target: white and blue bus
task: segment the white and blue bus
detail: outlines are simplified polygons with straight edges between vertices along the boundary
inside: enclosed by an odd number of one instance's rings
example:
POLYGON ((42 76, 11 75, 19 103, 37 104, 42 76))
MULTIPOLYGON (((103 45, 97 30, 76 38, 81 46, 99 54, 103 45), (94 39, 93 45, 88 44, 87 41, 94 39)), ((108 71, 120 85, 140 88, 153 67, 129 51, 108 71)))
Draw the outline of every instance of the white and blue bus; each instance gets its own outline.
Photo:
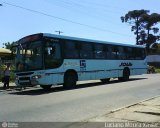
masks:
POLYGON ((64 36, 44 33, 36 34, 24 37, 17 42, 16 66, 16 86, 29 86, 40 85, 42 88, 47 89, 51 88, 52 85, 58 85, 63 84, 63 87, 68 89, 76 86, 77 81, 91 80, 95 80, 100 79, 103 83, 108 82, 112 78, 117 78, 124 81, 128 80, 130 75, 138 75, 143 74, 147 72, 147 65, 145 61, 145 48, 140 46, 123 44, 101 41, 86 39, 64 36))

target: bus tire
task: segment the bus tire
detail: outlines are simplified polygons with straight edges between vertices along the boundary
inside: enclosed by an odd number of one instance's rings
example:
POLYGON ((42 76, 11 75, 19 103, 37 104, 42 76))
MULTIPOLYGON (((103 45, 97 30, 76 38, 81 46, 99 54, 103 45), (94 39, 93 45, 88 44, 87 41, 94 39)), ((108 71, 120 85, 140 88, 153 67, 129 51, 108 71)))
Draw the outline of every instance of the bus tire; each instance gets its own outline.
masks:
POLYGON ((123 77, 124 81, 128 81, 129 79, 130 74, 130 70, 127 68, 126 67, 123 71, 123 77))
POLYGON ((110 80, 110 78, 106 78, 104 79, 100 79, 102 83, 108 83, 110 80))
POLYGON ((119 77, 118 80, 121 81, 128 81, 129 80, 130 72, 129 68, 124 68, 123 73, 123 77, 119 77))
POLYGON ((120 81, 124 81, 124 78, 122 77, 118 77, 119 82, 120 81))
POLYGON ((76 73, 71 71, 72 72, 66 72, 64 76, 64 80, 63 87, 66 89, 71 89, 75 88, 77 80, 77 74, 76 73))
POLYGON ((39 86, 45 90, 50 90, 52 85, 41 85, 39 86))
POLYGON ((127 68, 123 71, 123 75, 124 81, 128 81, 129 80, 130 72, 128 68, 127 68))

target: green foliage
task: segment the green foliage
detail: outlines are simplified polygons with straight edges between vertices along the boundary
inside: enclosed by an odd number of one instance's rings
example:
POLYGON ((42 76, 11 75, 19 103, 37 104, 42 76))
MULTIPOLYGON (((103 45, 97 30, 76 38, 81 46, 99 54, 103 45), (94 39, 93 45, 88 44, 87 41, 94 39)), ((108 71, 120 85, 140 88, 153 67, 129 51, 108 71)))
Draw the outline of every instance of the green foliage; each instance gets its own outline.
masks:
POLYGON ((160 68, 155 68, 155 72, 157 73, 160 73, 160 68))
POLYGON ((144 15, 150 12, 147 10, 142 10, 144 9, 140 10, 137 10, 129 11, 126 15, 121 17, 121 21, 124 22, 129 23, 132 27, 131 26, 131 31, 133 31, 136 36, 136 43, 138 46, 139 42, 140 41, 138 41, 140 37, 140 35, 139 35, 141 28, 142 30, 141 19, 142 15, 144 15))
POLYGON ((141 21, 143 25, 143 34, 144 32, 146 33, 144 37, 143 35, 143 38, 141 38, 140 42, 145 42, 147 44, 147 48, 149 48, 150 45, 154 43, 157 43, 155 42, 160 40, 160 35, 158 34, 159 30, 159 28, 154 26, 157 25, 160 21, 160 14, 154 13, 151 14, 148 14, 142 15, 141 21))
MULTIPOLYGON (((11 67, 11 72, 10 81, 14 82, 15 80, 15 75, 14 70, 15 72, 15 67, 16 66, 12 65, 11 65, 10 69, 11 67)), ((4 65, 0 65, 0 81, 2 79, 3 75, 3 71, 5 70, 6 66, 7 65, 2 64, 4 65)))
POLYGON ((121 17, 122 22, 125 22, 130 24, 131 26, 131 31, 133 31, 136 36, 136 44, 139 45, 146 44, 147 50, 149 50, 150 46, 154 43, 155 43, 160 40, 159 28, 155 26, 159 23, 160 23, 160 14, 156 13, 149 14, 149 11, 147 10, 132 10, 134 11, 129 11, 126 15, 121 17))
POLYGON ((4 48, 9 49, 11 49, 12 45, 12 43, 8 42, 7 43, 3 43, 4 47, 4 48))
POLYGON ((3 43, 4 47, 4 48, 9 49, 14 52, 15 52, 15 49, 13 47, 15 43, 16 45, 16 42, 6 42, 8 43, 3 43))
POLYGON ((158 50, 160 50, 160 44, 157 44, 158 50))
POLYGON ((4 70, 6 66, 4 65, 0 65, 0 71, 3 71, 4 70))

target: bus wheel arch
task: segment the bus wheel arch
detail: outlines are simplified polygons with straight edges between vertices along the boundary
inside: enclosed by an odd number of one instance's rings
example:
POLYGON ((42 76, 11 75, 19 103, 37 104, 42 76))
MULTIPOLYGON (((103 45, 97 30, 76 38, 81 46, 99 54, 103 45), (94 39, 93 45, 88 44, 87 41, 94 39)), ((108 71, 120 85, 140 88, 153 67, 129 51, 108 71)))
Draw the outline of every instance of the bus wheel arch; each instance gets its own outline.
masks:
POLYGON ((66 71, 64 75, 64 80, 63 87, 66 89, 70 89, 75 88, 76 84, 76 83, 78 80, 78 75, 76 71, 72 69, 70 69, 66 71))

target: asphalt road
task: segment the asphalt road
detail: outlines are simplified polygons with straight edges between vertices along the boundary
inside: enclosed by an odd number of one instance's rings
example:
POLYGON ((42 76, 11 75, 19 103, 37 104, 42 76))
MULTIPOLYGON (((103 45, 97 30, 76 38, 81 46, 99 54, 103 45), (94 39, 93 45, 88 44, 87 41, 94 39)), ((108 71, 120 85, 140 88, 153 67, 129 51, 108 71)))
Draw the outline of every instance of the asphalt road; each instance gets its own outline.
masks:
POLYGON ((57 87, 53 88, 49 91, 43 91, 40 87, 32 88, 28 88, 24 91, 8 90, 9 91, 4 90, 0 90, 0 122, 4 121, 17 122, 69 122, 82 121, 86 121, 91 118, 95 117, 99 115, 102 115, 116 109, 129 105, 136 103, 141 101, 155 96, 160 95, 160 74, 145 74, 147 75, 142 75, 131 77, 131 80, 127 82, 120 82, 117 80, 113 80, 108 84, 103 84, 98 81, 89 81, 92 83, 79 82, 82 83, 76 87, 78 88, 71 90, 65 90, 61 87, 57 87))

